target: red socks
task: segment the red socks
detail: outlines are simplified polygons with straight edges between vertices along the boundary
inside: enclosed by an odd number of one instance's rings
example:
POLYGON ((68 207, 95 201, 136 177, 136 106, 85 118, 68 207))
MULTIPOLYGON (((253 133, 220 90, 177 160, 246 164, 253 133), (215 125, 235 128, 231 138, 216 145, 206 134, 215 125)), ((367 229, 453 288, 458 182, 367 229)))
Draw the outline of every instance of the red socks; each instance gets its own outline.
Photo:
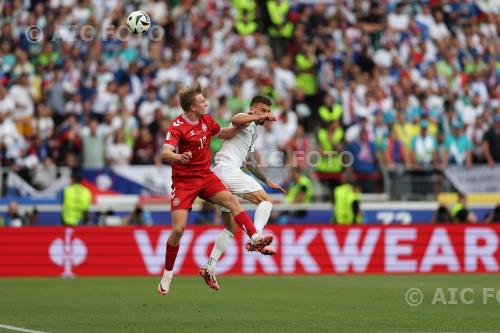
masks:
POLYGON ((166 247, 165 262, 165 269, 168 271, 172 271, 176 258, 179 248, 179 246, 174 246, 170 245, 167 241, 166 247))
POLYGON ((253 222, 245 211, 241 211, 238 215, 234 216, 235 221, 247 234, 250 238, 257 232, 253 222))

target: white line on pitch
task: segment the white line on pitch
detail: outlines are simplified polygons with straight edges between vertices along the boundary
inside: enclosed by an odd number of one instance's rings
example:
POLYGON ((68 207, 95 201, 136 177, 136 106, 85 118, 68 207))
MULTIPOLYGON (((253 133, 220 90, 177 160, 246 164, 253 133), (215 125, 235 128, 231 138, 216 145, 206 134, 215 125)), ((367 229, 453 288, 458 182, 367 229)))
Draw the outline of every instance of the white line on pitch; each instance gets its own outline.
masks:
POLYGON ((48 333, 46 332, 40 331, 23 328, 14 326, 0 324, 0 328, 1 328, 14 331, 30 333, 48 333))

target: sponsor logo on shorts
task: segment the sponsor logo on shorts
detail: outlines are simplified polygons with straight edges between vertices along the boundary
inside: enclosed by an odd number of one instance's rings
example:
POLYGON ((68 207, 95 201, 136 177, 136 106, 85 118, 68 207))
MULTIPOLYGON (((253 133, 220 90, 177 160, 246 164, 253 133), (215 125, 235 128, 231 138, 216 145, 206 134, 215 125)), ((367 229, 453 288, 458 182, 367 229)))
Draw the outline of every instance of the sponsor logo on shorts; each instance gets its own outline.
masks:
POLYGON ((174 198, 173 200, 173 204, 174 206, 178 206, 180 203, 180 199, 178 198, 174 198))
POLYGON ((166 140, 167 141, 169 141, 171 139, 172 135, 170 131, 168 133, 167 131, 166 140))

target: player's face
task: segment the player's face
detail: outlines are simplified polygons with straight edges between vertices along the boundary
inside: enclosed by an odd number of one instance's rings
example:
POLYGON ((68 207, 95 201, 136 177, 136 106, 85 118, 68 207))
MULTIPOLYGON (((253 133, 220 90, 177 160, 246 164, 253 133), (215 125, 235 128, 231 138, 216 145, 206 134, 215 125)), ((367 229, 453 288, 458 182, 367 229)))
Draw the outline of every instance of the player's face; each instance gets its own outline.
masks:
MULTIPOLYGON (((271 112, 271 107, 268 105, 262 103, 258 103, 254 105, 251 108, 254 113, 258 115, 266 114, 271 112)), ((264 125, 266 121, 256 121, 256 124, 260 125, 264 125)))
POLYGON ((198 94, 196 97, 196 102, 192 107, 192 111, 193 109, 194 113, 201 117, 204 113, 205 115, 206 108, 208 105, 203 95, 202 94, 198 94))

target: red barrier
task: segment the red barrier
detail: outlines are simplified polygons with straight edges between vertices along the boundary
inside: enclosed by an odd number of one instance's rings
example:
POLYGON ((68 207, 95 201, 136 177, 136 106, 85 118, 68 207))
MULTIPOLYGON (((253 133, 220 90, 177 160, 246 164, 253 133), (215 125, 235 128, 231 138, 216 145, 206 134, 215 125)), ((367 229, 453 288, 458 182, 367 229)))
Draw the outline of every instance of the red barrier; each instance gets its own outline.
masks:
MULTIPOLYGON (((270 257, 244 251, 244 240, 242 234, 237 235, 226 253, 218 263, 218 273, 223 274, 303 274, 362 273, 462 273, 499 272, 500 254, 499 240, 500 226, 399 226, 375 227, 285 226, 269 228, 276 238, 273 245, 278 251, 278 255, 270 257)), ((116 228, 84 227, 76 228, 34 227, 21 229, 9 228, 0 228, 0 276, 40 276, 75 275, 96 276, 119 275, 159 275, 163 269, 165 244, 170 229, 158 227, 145 228, 122 227, 116 228)), ((213 226, 189 228, 185 231, 176 264, 177 274, 195 274, 206 261, 213 241, 222 228, 213 226)))

